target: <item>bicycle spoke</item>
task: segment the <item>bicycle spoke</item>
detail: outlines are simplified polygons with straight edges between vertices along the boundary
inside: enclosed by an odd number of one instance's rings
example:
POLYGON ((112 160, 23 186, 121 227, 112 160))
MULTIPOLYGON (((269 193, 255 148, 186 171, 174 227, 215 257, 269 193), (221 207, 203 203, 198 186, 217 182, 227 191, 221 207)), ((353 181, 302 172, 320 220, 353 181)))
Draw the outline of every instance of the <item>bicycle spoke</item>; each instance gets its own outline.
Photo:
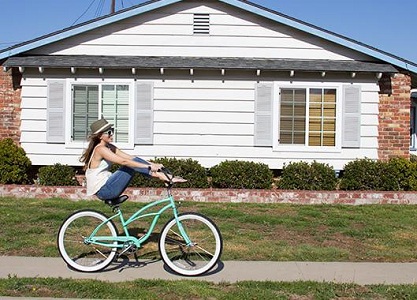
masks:
POLYGON ((212 268, 217 262, 220 256, 222 248, 222 240, 219 232, 212 222, 205 217, 195 213, 189 213, 178 216, 178 220, 174 218, 167 223, 161 232, 160 245, 159 245, 161 256, 164 261, 171 269, 180 274, 190 276, 203 274, 212 268), (191 243, 187 245, 184 240, 177 226, 178 221, 180 222, 191 243))
POLYGON ((211 256, 215 255, 214 254, 197 245, 194 246, 199 249, 205 253, 211 256))
POLYGON ((92 272, 100 270, 104 268, 110 264, 116 254, 114 250, 115 244, 106 245, 102 245, 86 242, 92 233, 95 232, 95 236, 102 237, 109 237, 110 240, 118 235, 113 223, 107 222, 107 217, 99 212, 88 210, 83 210, 73 214, 67 218, 61 226, 58 235, 58 248, 61 255, 65 262, 75 269, 81 271, 88 272, 92 272))

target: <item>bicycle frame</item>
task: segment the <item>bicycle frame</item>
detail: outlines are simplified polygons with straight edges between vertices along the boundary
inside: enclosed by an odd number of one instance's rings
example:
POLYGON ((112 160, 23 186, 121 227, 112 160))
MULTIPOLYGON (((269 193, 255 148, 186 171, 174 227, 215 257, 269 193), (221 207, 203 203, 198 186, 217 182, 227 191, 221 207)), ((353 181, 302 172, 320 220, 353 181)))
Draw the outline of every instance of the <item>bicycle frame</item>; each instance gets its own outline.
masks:
POLYGON ((89 237, 86 237, 84 242, 88 244, 95 244, 112 248, 125 248, 127 243, 133 243, 136 247, 140 248, 141 244, 149 238, 153 231, 161 215, 169 209, 172 209, 173 215, 174 216, 181 235, 188 246, 192 244, 181 223, 178 218, 178 214, 174 199, 168 188, 168 196, 167 198, 155 201, 148 204, 139 210, 126 220, 125 221, 121 208, 117 209, 117 213, 110 217, 95 228, 89 237), (129 224, 137 220, 153 216, 153 218, 149 228, 146 234, 139 238, 129 235, 128 228, 129 224), (112 220, 119 218, 121 224, 123 228, 124 235, 115 237, 109 236, 95 236, 101 227, 105 225, 112 220), (159 211, 151 213, 144 213, 152 207, 165 204, 159 211))

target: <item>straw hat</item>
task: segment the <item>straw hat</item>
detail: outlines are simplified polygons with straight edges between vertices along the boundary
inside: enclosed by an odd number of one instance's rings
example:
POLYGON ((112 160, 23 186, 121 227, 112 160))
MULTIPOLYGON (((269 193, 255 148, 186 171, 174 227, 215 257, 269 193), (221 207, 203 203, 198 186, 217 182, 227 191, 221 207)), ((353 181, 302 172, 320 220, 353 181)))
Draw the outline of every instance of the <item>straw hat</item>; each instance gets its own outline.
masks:
POLYGON ((90 127, 91 129, 92 134, 96 134, 102 132, 103 132, 113 127, 113 124, 108 123, 108 121, 103 118, 100 119, 92 123, 90 127))

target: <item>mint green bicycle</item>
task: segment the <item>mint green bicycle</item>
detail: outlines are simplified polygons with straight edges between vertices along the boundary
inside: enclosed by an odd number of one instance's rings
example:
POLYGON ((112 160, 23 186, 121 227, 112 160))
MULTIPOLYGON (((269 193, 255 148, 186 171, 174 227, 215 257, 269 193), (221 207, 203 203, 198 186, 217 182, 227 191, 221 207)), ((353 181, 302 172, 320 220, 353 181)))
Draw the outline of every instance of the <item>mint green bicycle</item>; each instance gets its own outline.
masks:
MULTIPOLYGON (((219 261, 222 252, 223 242, 221 234, 214 222, 205 216, 194 212, 178 213, 177 207, 171 192, 173 184, 171 180, 167 185, 167 198, 151 202, 136 212, 126 220, 119 205, 129 198, 124 195, 120 197, 115 202, 106 202, 113 208, 114 216, 108 217, 99 211, 91 210, 81 210, 73 213, 61 225, 57 238, 57 242, 60 255, 68 265, 76 270, 84 272, 94 272, 102 270, 118 259, 122 254, 136 252, 151 235, 161 215, 169 209, 172 213, 172 218, 163 226, 159 238, 158 247, 160 255, 165 264, 173 271, 183 276, 197 276, 205 273, 212 269, 219 261), (146 234, 139 238, 129 234, 128 226, 135 221, 148 217, 153 217, 146 234), (123 229, 123 234, 119 234, 113 221, 119 219, 123 229), (162 206, 158 211, 148 213, 149 209, 162 206)), ((170 174, 168 170, 164 169, 165 176, 170 174)))

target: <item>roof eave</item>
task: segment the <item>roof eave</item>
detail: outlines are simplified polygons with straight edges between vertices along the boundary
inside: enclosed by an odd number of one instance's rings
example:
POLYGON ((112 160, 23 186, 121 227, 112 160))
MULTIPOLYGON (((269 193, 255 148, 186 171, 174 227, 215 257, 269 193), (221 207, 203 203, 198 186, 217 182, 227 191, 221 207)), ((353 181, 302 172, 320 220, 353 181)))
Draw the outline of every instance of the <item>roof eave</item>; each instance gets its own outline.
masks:
MULTIPOLYGON (((242 0, 219 0, 219 1, 266 18, 275 21, 335 43, 348 48, 365 54, 393 65, 401 69, 417 74, 417 64, 380 50, 318 27, 290 17, 248 1, 242 0)), ((118 13, 82 24, 84 25, 71 27, 33 40, 26 43, 5 49, 0 54, 0 60, 23 53, 72 36, 103 26, 143 13, 147 12, 172 4, 183 1, 181 0, 157 0, 159 1, 149 2, 131 9, 127 9, 118 13)))
POLYGON ((148 12, 173 3, 179 2, 182 0, 159 0, 152 3, 123 11, 123 12, 114 14, 107 17, 101 18, 91 22, 85 22, 84 25, 71 27, 58 31, 54 35, 54 33, 43 36, 27 42, 20 46, 7 48, 0 52, 0 60, 16 55, 41 47, 60 40, 74 36, 78 34, 110 24, 136 15, 148 12))
POLYGON ((309 33, 327 40, 373 57, 394 65, 402 69, 415 73, 417 73, 417 66, 412 63, 388 53, 385 52, 360 43, 350 39, 315 26, 287 16, 281 15, 264 7, 252 3, 248 1, 238 0, 218 0, 220 1, 239 8, 256 14, 269 19, 286 25, 297 29, 304 32, 309 33))

